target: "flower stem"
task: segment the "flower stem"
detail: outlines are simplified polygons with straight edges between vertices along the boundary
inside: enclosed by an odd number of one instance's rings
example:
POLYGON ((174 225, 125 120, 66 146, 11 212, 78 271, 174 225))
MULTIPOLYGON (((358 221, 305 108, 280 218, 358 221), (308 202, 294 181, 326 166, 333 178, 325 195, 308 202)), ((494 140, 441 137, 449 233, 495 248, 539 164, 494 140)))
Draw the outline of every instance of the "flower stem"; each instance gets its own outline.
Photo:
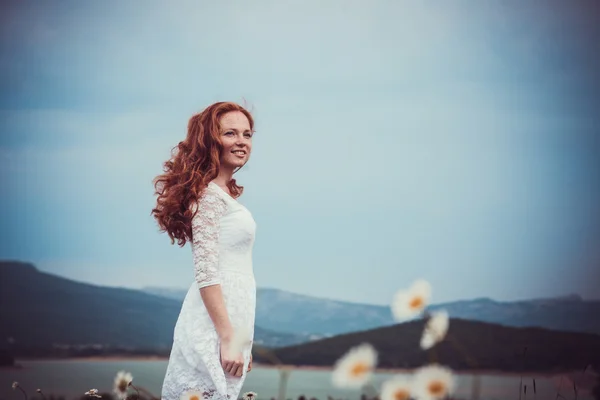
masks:
POLYGON ((368 398, 370 398, 374 399, 379 397, 380 395, 377 389, 372 382, 368 382, 363 386, 362 391, 367 397, 368 398), (369 397, 369 393, 367 392, 371 392, 371 396, 369 397))
POLYGON ((29 399, 28 398, 27 394, 26 393, 21 387, 20 385, 16 387, 23 393, 23 394, 25 398, 25 400, 29 399))
POLYGON ((138 388, 131 383, 133 382, 130 382, 129 385, 130 386, 134 388, 136 390, 138 399, 139 400, 141 399, 138 388))
POLYGON ((139 391, 145 394, 151 398, 151 399, 156 400, 160 400, 160 399, 152 394, 152 393, 140 386, 138 386, 136 390, 139 389, 139 391))
POLYGON ((286 398, 285 393, 286 395, 287 384, 291 371, 289 368, 283 367, 279 367, 280 377, 278 395, 278 400, 285 400, 286 398))

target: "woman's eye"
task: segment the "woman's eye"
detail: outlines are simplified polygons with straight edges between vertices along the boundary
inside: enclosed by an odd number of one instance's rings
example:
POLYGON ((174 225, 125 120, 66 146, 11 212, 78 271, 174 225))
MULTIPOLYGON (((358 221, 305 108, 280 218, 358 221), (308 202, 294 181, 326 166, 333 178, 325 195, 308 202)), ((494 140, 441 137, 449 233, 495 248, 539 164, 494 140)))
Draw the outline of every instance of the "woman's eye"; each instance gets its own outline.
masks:
POLYGON ((252 138, 253 135, 250 133, 246 133, 245 136, 249 138, 252 138))
POLYGON ((225 135, 233 135, 233 132, 229 131, 230 132, 225 132, 225 135))

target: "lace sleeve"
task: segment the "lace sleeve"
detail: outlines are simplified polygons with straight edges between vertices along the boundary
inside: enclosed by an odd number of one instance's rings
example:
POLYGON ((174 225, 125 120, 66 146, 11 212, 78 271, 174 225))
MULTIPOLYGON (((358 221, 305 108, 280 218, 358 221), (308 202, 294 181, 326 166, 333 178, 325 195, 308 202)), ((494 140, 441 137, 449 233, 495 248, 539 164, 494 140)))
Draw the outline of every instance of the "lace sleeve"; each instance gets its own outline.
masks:
POLYGON ((201 196, 198 202, 198 210, 192 221, 192 246, 195 278, 199 288, 222 283, 221 282, 218 268, 219 264, 219 239, 220 219, 226 210, 227 206, 223 199, 216 194, 207 189, 201 196))

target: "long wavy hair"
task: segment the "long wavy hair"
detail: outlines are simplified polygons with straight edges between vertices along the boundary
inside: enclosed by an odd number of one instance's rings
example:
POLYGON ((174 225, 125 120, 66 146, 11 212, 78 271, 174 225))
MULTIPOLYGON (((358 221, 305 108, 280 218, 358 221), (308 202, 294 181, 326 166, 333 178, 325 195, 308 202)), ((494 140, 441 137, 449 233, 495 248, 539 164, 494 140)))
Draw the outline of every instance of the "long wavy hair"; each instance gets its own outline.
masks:
MULTIPOLYGON (((176 239, 179 246, 183 247, 187 241, 192 241, 192 233, 191 222, 197 210, 192 211, 191 206, 197 202, 208 183, 218 176, 222 149, 220 119, 226 113, 236 111, 242 112, 248 119, 251 130, 254 130, 254 121, 249 111, 236 103, 228 102, 218 102, 211 105, 199 113, 191 117, 188 123, 186 138, 171 150, 172 158, 164 163, 163 173, 153 180, 157 202, 156 207, 152 209, 151 213, 157 221, 161 232, 167 232, 173 245, 176 239)), ((235 179, 231 179, 227 185, 233 197, 237 198, 243 193, 243 187, 236 184, 235 179)))

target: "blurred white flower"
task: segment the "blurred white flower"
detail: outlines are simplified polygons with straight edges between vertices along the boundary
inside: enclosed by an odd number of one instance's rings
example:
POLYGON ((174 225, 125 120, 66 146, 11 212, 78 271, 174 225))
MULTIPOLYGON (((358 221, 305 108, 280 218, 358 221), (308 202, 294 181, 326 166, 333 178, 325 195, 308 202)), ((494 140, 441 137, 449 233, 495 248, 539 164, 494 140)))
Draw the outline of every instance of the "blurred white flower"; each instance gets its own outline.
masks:
POLYGON ((128 372, 123 371, 119 371, 116 376, 114 382, 114 386, 113 390, 116 395, 118 399, 124 400, 127 396, 128 388, 132 381, 132 375, 128 372))
POLYGON ((389 379, 382 384, 381 395, 381 400, 409 400, 411 397, 411 390, 412 392, 411 382, 407 379, 399 376, 389 379))
POLYGON ((245 327, 238 327, 233 329, 234 331, 229 349, 231 354, 230 353, 230 357, 234 357, 245 349, 251 344, 250 333, 249 329, 245 327))
POLYGON ((12 389, 14 390, 18 388, 19 387, 19 383, 16 381, 14 381, 12 385, 12 389))
POLYGON ((369 381, 372 375, 374 369, 377 363, 377 352, 370 344, 364 343, 351 349, 335 363, 332 375, 332 381, 335 386, 341 388, 359 388, 369 381))
POLYGON ((203 398, 203 393, 199 391, 193 390, 182 393, 180 400, 202 400, 203 398))
POLYGON ((423 350, 429 349, 444 339, 447 333, 449 326, 449 317, 447 312, 443 310, 430 312, 432 313, 426 324, 421 338, 420 345, 423 350))
POLYGON ((245 392, 243 396, 243 400, 256 400, 257 393, 253 392, 245 392))
POLYGON ((398 321, 411 318, 421 313, 429 303, 431 296, 431 285, 426 281, 422 279, 418 279, 407 289, 402 289, 396 292, 392 304, 392 311, 394 318, 398 321))
POLYGON ((413 383, 413 396, 420 400, 435 400, 444 398, 452 394, 455 387, 455 383, 452 371, 448 368, 434 364, 428 366, 422 367, 415 372, 413 383))
POLYGON ((98 394, 98 390, 96 389, 90 389, 90 390, 84 393, 84 395, 90 396, 93 397, 101 398, 100 394, 99 396, 98 394))

